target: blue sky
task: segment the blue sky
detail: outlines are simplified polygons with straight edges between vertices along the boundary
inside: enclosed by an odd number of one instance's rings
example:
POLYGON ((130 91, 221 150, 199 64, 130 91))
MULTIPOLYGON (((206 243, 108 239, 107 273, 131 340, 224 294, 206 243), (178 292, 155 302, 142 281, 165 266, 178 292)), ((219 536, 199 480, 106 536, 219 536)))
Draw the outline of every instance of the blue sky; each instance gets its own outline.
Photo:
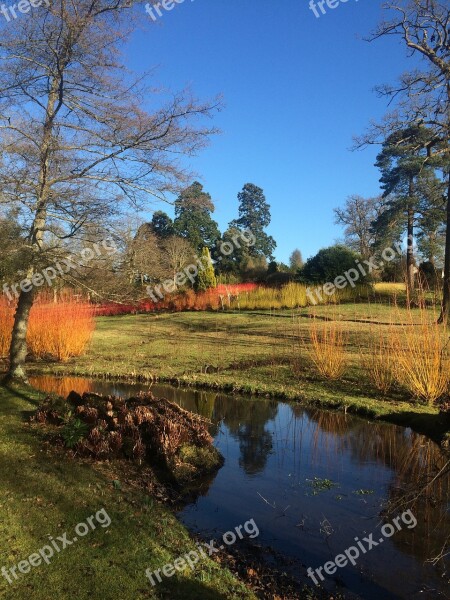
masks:
POLYGON ((351 153, 352 136, 363 133, 371 119, 380 119, 387 110, 386 100, 378 98, 372 88, 378 83, 391 82, 410 65, 401 42, 392 38, 369 44, 361 39, 373 29, 383 14, 379 0, 349 0, 317 19, 308 7, 309 0, 186 0, 154 23, 141 6, 143 28, 137 32, 126 51, 126 64, 138 72, 157 66, 154 82, 176 91, 189 85, 198 97, 207 98, 223 93, 225 108, 214 120, 223 133, 213 138, 210 147, 186 164, 195 170, 216 204, 215 217, 222 231, 237 214, 237 194, 245 183, 251 182, 263 188, 273 213, 269 232, 277 241, 276 259, 285 262, 297 246, 306 258, 343 235, 341 229, 334 224, 333 207, 342 205, 350 194, 374 195, 379 192, 379 175, 374 166, 376 148, 351 153))

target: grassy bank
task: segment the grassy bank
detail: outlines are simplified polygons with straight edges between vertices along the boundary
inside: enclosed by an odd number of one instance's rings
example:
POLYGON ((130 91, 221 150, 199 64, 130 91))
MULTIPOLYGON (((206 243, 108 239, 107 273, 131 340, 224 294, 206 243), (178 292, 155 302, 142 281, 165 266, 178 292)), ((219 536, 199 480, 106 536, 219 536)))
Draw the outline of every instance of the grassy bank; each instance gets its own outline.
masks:
MULTIPOLYGON (((268 395, 338 408, 373 418, 381 418, 412 427, 440 441, 449 426, 434 407, 415 402, 405 390, 397 388, 385 395, 377 392, 367 377, 366 367, 361 361, 361 353, 370 357, 370 338, 375 330, 379 336, 387 335, 394 319, 392 307, 381 304, 345 304, 347 305, 315 307, 314 313, 318 319, 329 319, 341 322, 346 331, 345 354, 345 373, 339 381, 328 381, 319 376, 309 356, 311 309, 230 313, 218 312, 192 312, 155 315, 140 315, 99 318, 92 343, 86 355, 63 364, 36 363, 31 367, 33 371, 170 382, 185 385, 194 385, 235 392, 268 395)), ((407 326, 409 316, 403 308, 395 311, 396 327, 407 326)))
POLYGON ((86 599, 95 600, 130 600, 158 598, 203 599, 255 598, 252 594, 225 569, 208 559, 202 560, 194 571, 187 569, 153 588, 145 577, 146 568, 158 569, 196 547, 186 531, 177 521, 171 510, 158 503, 152 498, 123 481, 120 486, 113 484, 114 476, 104 467, 93 468, 92 464, 75 461, 46 448, 41 429, 28 424, 25 417, 36 408, 40 395, 29 388, 0 388, 0 454, 1 458, 0 499, 0 567, 12 568, 49 543, 49 535, 56 539, 66 531, 70 540, 77 525, 104 508, 112 523, 107 529, 100 526, 52 558, 49 564, 37 566, 10 585, 4 577, 0 577, 0 597, 10 600, 86 599))

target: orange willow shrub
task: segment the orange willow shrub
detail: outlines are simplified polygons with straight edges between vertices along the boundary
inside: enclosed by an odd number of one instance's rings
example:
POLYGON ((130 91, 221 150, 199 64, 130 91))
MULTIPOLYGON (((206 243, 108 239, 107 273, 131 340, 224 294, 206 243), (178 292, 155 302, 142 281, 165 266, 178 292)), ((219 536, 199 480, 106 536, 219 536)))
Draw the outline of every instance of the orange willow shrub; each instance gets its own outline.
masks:
MULTIPOLYGON (((435 402, 445 394, 448 390, 450 364, 448 342, 448 332, 444 326, 437 324, 438 313, 434 310, 425 309, 422 303, 420 308, 416 309, 406 308, 407 323, 403 323, 399 326, 391 326, 389 334, 390 344, 395 357, 393 374, 396 381, 415 397, 431 404, 435 402)), ((401 322, 403 316, 399 314, 397 320, 401 322)))
POLYGON ((323 321, 319 321, 314 315, 310 331, 310 355, 314 364, 321 375, 328 379, 337 379, 342 376, 346 365, 346 358, 344 350, 345 342, 346 341, 342 325, 337 319, 323 321))
POLYGON ((388 336, 383 335, 383 332, 379 331, 375 334, 372 331, 369 343, 369 353, 365 354, 361 353, 362 364, 367 375, 372 384, 384 395, 391 389, 395 379, 394 375, 395 371, 395 358, 394 349, 388 336))
POLYGON ((78 302, 69 299, 58 303, 46 303, 36 302, 31 311, 27 339, 29 350, 37 359, 50 355, 61 361, 67 361, 70 357, 82 355, 90 341, 95 327, 93 309, 90 304, 78 302))

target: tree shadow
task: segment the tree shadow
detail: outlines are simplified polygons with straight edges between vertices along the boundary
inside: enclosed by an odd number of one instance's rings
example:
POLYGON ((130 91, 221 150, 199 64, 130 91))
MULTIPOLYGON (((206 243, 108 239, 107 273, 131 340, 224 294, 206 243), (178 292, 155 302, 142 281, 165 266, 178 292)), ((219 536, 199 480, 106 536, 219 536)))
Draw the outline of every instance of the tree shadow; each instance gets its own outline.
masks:
POLYGON ((446 433, 450 432, 450 413, 440 413, 436 414, 409 412, 401 412, 399 413, 391 413, 389 416, 389 422, 405 427, 409 427, 414 431, 420 434, 427 436, 435 442, 440 444, 446 433))
MULTIPOLYGON (((157 598, 163 599, 196 600, 229 600, 231 597, 221 593, 216 590, 210 588, 205 584, 199 581, 184 578, 181 576, 174 577, 165 579, 154 588, 155 593, 157 598)), ((237 589, 235 598, 242 597, 237 589)))

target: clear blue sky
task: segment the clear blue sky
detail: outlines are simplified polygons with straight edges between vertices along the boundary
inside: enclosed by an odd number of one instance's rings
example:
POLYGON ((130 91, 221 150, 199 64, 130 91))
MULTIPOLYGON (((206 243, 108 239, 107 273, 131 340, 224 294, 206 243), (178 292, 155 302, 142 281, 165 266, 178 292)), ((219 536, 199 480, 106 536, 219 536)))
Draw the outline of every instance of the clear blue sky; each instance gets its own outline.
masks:
POLYGON ((225 108, 214 120, 223 133, 213 138, 211 146, 188 163, 200 175, 199 179, 216 203, 215 217, 223 231, 230 220, 237 216, 237 194, 245 183, 250 182, 262 187, 271 206, 272 220, 269 231, 277 241, 276 259, 286 262, 292 250, 299 247, 305 259, 343 235, 340 228, 334 225, 333 207, 340 206, 350 194, 374 195, 379 192, 379 174, 373 165, 377 149, 351 153, 352 135, 363 133, 371 119, 379 119, 387 110, 386 101, 377 97, 373 91, 375 84, 394 81, 399 74, 411 66, 400 41, 392 39, 368 43, 361 38, 375 27, 382 14, 380 0, 349 0, 317 19, 308 7, 309 0, 186 0, 153 24, 141 5, 143 27, 134 37, 126 52, 126 62, 133 70, 142 71, 158 65, 154 82, 175 90, 190 85, 197 96, 204 98, 223 93, 225 108))

